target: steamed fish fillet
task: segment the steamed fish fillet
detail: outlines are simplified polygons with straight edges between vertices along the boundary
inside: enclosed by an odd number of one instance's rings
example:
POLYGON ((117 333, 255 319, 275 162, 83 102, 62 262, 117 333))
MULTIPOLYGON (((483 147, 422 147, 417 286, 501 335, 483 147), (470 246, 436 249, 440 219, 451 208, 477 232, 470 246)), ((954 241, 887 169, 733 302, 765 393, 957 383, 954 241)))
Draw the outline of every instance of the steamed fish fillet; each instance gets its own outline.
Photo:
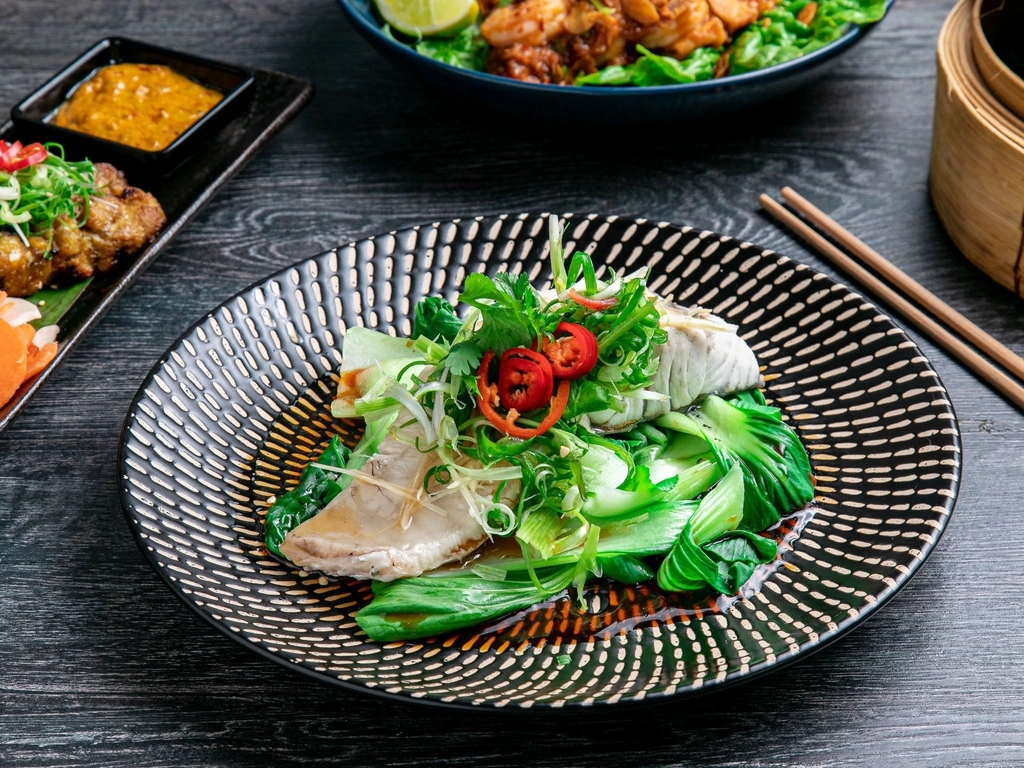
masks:
POLYGON ((662 326, 667 330, 668 340, 657 349, 660 363, 653 381, 646 391, 662 399, 645 399, 635 396, 624 396, 617 399, 623 409, 621 413, 611 410, 591 415, 591 425, 606 432, 627 429, 636 422, 653 419, 670 411, 680 411, 710 393, 720 395, 762 386, 763 382, 755 355, 746 342, 737 335, 736 328, 702 308, 686 308, 664 301, 659 306, 662 313, 662 326))
MULTIPOLYGON (((414 497, 422 488, 426 473, 441 462, 433 451, 422 453, 415 447, 388 436, 381 443, 377 451, 360 470, 371 477, 354 477, 351 484, 315 516, 288 532, 280 551, 293 563, 307 570, 339 576, 386 581, 415 576, 466 556, 487 540, 487 535, 470 512, 468 501, 459 492, 436 498, 422 494, 419 501, 414 497), (373 482, 371 478, 405 490, 399 491, 373 482)), ((489 496, 496 491, 496 483, 481 483, 476 487, 479 494, 489 496)), ((508 483, 506 494, 518 494, 518 483, 508 483)))

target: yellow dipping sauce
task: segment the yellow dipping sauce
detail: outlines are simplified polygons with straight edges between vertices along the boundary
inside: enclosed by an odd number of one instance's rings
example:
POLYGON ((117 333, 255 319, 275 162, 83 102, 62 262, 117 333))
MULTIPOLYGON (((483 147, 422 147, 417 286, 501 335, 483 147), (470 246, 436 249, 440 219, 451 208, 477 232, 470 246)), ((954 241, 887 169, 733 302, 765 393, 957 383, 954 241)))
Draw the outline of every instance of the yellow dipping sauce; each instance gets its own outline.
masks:
POLYGON ((145 150, 158 151, 165 148, 223 99, 223 94, 207 88, 163 65, 122 63, 103 67, 75 90, 70 99, 61 106, 53 121, 56 125, 145 150))

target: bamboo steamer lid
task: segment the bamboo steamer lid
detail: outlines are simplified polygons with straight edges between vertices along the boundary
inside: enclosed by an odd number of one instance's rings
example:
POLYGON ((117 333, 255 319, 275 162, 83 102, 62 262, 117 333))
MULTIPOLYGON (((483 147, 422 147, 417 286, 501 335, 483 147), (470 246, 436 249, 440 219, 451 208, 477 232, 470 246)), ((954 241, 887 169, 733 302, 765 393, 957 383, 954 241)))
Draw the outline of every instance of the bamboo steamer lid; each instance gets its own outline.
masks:
MULTIPOLYGON (((961 0, 947 19, 940 35, 937 52, 938 74, 934 132, 931 155, 930 190, 937 213, 952 239, 969 260, 1005 287, 1024 297, 1024 119, 1006 106, 988 86, 974 55, 975 11, 983 0, 961 0)), ((1014 87, 1010 79, 1003 76, 1001 86, 1014 87)), ((1024 107, 1024 89, 1018 93, 1019 103, 1024 107)))

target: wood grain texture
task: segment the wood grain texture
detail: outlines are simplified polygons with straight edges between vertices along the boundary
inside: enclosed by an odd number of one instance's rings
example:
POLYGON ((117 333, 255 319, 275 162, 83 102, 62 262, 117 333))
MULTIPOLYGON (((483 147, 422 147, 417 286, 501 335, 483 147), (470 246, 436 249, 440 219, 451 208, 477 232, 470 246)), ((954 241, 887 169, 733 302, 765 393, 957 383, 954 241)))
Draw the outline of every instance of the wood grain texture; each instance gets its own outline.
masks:
POLYGON ((934 97, 934 43, 952 0, 900 0, 880 27, 822 82, 750 116, 644 133, 560 130, 557 125, 495 122, 400 75, 356 36, 331 1, 74 0, 37 26, 43 3, 0 0, 0 104, 11 105, 81 49, 104 35, 116 33, 313 79, 319 90, 311 106, 238 175, 99 324, 0 441, 0 765, 8 766, 453 765, 807 767, 1024 765, 1024 624, 1019 607, 1024 541, 1019 502, 1024 496, 1024 416, 931 345, 918 339, 949 388, 964 431, 965 473, 958 509, 939 548, 905 591, 865 626, 839 643, 765 679, 688 704, 557 716, 458 713, 393 703, 321 686, 256 658, 204 624, 172 596, 134 548, 117 497, 115 463, 120 425, 137 386, 156 359, 184 329, 227 296, 283 265, 342 242, 414 222, 524 209, 629 213, 693 224, 771 247, 830 273, 826 265, 757 212, 757 193, 790 184, 936 294, 1019 353, 1024 351, 1024 305, 967 263, 944 234, 928 201, 926 183, 934 97))

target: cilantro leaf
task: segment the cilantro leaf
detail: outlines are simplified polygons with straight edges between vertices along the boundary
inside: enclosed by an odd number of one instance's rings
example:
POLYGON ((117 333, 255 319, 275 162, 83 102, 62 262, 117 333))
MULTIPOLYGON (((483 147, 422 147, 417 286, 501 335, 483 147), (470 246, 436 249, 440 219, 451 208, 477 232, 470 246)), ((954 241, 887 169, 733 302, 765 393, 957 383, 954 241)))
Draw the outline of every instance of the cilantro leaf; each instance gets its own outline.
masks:
POLYGON ((527 346, 539 335, 546 319, 537 310, 537 296, 525 274, 514 275, 507 272, 499 272, 492 278, 477 272, 467 276, 460 301, 475 307, 481 312, 482 322, 474 338, 480 348, 500 352, 516 346, 527 346))
POLYGON ((468 303, 474 306, 480 306, 480 301, 484 299, 499 302, 503 299, 503 294, 492 279, 481 273, 472 273, 466 277, 463 289, 458 299, 462 303, 468 303))
POLYGON ((524 322, 525 318, 511 310, 504 308, 494 308, 487 311, 481 310, 483 315, 483 322, 474 338, 481 348, 491 350, 499 354, 510 348, 523 346, 528 347, 535 337, 530 326, 524 322))
POLYGON ((445 366, 449 368, 452 374, 458 376, 473 376, 478 371, 482 357, 482 353, 479 347, 471 341, 463 341, 452 346, 445 360, 445 366))
POLYGON ((522 273, 516 275, 508 272, 498 272, 493 279, 494 285, 507 297, 513 301, 521 302, 524 306, 531 307, 536 306, 536 295, 527 275, 522 273))

